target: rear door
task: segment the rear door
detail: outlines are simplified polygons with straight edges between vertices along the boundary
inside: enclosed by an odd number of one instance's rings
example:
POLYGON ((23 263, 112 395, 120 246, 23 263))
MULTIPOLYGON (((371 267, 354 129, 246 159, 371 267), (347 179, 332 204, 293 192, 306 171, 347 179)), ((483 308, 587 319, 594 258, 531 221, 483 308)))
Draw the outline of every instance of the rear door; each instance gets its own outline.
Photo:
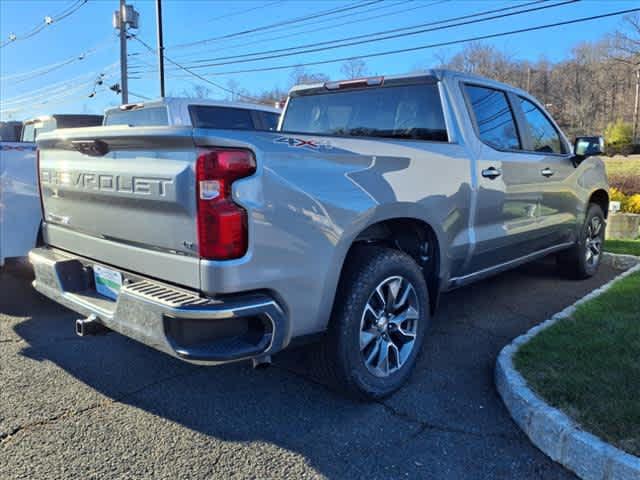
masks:
POLYGON ((533 158, 523 151, 523 135, 519 130, 512 101, 506 91, 480 84, 466 83, 462 85, 468 109, 478 139, 482 142, 477 161, 478 191, 474 226, 477 241, 465 274, 470 274, 508 262, 539 250, 544 245, 539 236, 539 210, 541 202, 540 188, 542 177, 540 173, 540 158, 533 158))

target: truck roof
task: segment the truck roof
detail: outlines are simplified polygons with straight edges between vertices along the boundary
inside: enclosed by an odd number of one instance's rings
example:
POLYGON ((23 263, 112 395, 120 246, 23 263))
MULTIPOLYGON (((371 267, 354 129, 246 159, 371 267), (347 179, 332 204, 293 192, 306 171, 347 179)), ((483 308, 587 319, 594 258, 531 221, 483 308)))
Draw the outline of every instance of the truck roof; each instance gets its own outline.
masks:
POLYGON ((57 123, 64 124, 58 128, 65 128, 64 125, 73 126, 85 126, 91 124, 97 124, 101 123, 103 116, 95 114, 54 114, 50 115, 44 115, 28 119, 23 122, 24 125, 45 121, 51 119, 55 119, 57 123))
MULTIPOLYGON (((247 109, 263 111, 280 114, 281 110, 267 105, 244 102, 205 99, 188 97, 166 97, 127 105, 134 105, 140 108, 162 106, 166 106, 173 110, 180 110, 184 109, 190 105, 201 105, 247 109)), ((119 106, 110 108, 105 110, 105 115, 113 111, 118 111, 122 110, 124 106, 119 106)))
POLYGON ((308 84, 296 85, 290 89, 289 95, 299 95, 316 90, 321 90, 326 91, 327 85, 338 84, 345 82, 370 81, 380 84, 392 81, 400 83, 402 80, 415 81, 430 79, 442 80, 455 77, 462 80, 475 81, 501 89, 517 92, 528 96, 528 93, 516 87, 481 76, 469 73, 446 69, 430 69, 416 73, 382 76, 364 77, 360 79, 331 81, 308 84))

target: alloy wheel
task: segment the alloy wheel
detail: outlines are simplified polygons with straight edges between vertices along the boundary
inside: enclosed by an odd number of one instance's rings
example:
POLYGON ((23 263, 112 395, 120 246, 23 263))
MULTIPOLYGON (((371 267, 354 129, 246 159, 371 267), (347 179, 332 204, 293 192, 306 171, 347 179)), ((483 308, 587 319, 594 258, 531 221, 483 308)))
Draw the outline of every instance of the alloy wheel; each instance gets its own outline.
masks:
POLYGON ((374 375, 380 377, 388 377, 403 366, 411 354, 414 348, 420 316, 420 307, 415 289, 409 280, 401 276, 393 276, 384 280, 377 286, 368 299, 362 315, 360 329, 360 352, 366 368, 374 375))
POLYGON ((603 236, 604 231, 602 219, 597 216, 593 216, 587 227, 587 233, 585 243, 585 256, 587 265, 593 266, 598 264, 602 252, 603 236))

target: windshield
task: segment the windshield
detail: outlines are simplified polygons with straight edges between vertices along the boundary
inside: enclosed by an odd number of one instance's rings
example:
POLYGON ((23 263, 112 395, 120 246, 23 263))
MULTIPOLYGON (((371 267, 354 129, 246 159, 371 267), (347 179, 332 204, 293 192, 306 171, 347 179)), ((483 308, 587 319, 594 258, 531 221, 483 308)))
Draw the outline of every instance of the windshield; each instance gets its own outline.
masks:
POLYGON ((152 126, 168 126, 168 116, 166 107, 161 107, 156 107, 142 108, 130 110, 115 110, 107 112, 105 118, 104 125, 152 126))
POLYGON ((282 126, 283 131, 302 133, 347 136, 365 136, 436 141, 448 141, 447 133, 437 84, 419 84, 334 92, 294 96, 290 98, 282 126))

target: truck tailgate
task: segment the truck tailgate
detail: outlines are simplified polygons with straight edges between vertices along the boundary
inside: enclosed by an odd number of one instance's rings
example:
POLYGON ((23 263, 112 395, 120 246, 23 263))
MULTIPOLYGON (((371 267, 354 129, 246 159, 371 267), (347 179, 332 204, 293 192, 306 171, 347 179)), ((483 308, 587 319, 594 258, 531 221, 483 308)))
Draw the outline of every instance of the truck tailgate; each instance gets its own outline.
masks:
POLYGON ((120 126, 62 130, 44 136, 38 141, 40 176, 44 213, 46 239, 50 245, 126 269, 137 268, 137 272, 177 282, 174 262, 181 265, 179 278, 194 287, 198 277, 198 264, 195 248, 197 239, 194 167, 197 155, 190 128, 160 127, 125 127, 120 126))

